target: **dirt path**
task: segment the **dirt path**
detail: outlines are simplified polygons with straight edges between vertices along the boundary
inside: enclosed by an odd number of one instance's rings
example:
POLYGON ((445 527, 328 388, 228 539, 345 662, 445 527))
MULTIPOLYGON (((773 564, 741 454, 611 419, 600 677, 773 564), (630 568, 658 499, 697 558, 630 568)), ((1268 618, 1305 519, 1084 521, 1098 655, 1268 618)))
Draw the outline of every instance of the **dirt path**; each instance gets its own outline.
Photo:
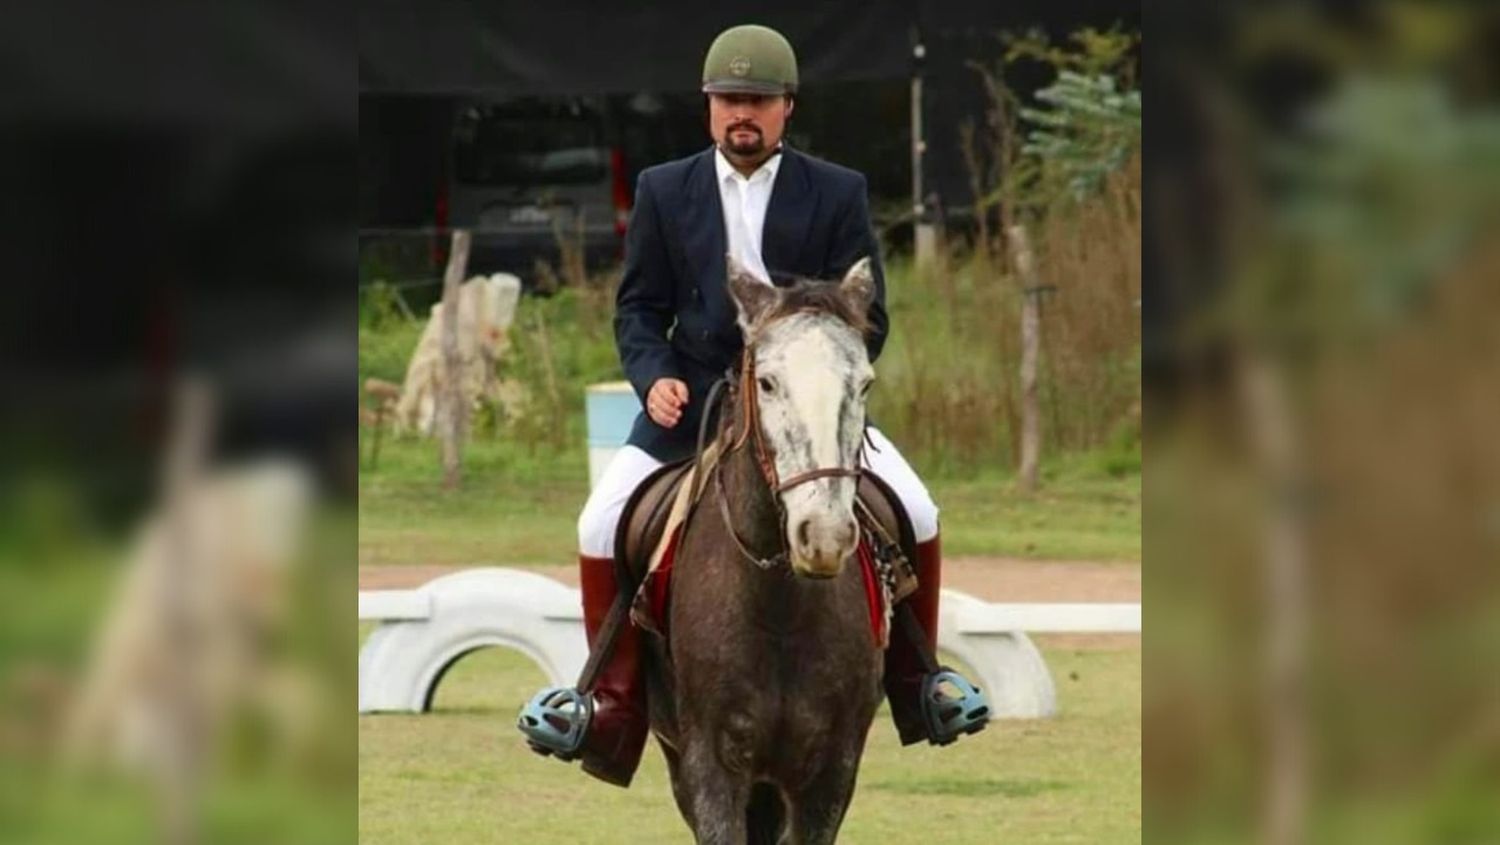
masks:
MULTIPOLYGON (((994 557, 952 558, 944 562, 944 585, 988 601, 1028 602, 1140 602, 1142 586, 1140 564, 1085 561, 1040 561, 994 557)), ((359 590, 414 588, 439 576, 467 568, 453 566, 415 565, 411 566, 362 566, 359 570, 359 590)), ((1136 634, 1050 634, 1035 637, 1042 644, 1058 648, 1126 648, 1138 646, 1141 638, 1136 634)), ((530 570, 576 587, 579 580, 575 566, 517 565, 513 568, 530 570)))

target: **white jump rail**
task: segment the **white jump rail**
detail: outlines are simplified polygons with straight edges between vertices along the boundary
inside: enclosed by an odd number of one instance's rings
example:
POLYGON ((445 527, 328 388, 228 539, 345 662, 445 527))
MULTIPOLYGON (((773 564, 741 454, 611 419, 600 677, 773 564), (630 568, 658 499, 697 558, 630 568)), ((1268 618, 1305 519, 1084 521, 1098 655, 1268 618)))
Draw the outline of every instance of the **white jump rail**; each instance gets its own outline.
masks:
POLYGON ((433 599, 431 594, 415 590, 379 590, 359 592, 358 610, 359 620, 404 621, 417 621, 430 619, 433 612, 433 599))
POLYGON ((579 591, 535 573, 499 568, 478 568, 440 577, 415 590, 360 592, 359 619, 380 622, 362 647, 359 659, 359 712, 426 712, 431 706, 432 695, 446 670, 464 655, 483 647, 504 646, 519 650, 542 668, 553 686, 573 683, 587 658, 587 644, 582 625, 579 591))
POLYGON ((988 603, 961 592, 944 589, 940 605, 938 646, 968 666, 977 677, 973 679, 990 697, 994 715, 1001 718, 1045 718, 1057 713, 1056 688, 1044 659, 1027 633, 1139 633, 1141 629, 1141 606, 1137 604, 1096 604, 1074 603, 1042 604, 988 603))
MULTIPOLYGON (((572 685, 588 656, 578 591, 538 574, 503 568, 476 568, 436 579, 415 590, 362 591, 359 595, 359 619, 381 623, 362 647, 359 662, 359 712, 424 712, 430 709, 433 694, 444 672, 461 657, 484 646, 506 646, 522 652, 542 668, 552 685, 572 685)), ((991 699, 995 716, 1002 718, 1042 718, 1056 714, 1056 692, 1047 664, 1026 633, 1140 633, 1140 604, 992 604, 955 590, 943 590, 938 647, 966 665, 991 699)))

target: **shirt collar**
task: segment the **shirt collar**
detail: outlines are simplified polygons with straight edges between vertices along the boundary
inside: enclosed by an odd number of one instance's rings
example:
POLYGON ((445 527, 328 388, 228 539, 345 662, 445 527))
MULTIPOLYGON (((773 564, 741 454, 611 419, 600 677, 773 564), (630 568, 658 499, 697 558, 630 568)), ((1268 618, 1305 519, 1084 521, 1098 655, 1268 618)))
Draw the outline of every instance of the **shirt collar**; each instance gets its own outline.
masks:
MULTIPOLYGON (((751 176, 747 181, 752 181, 760 177, 761 172, 768 174, 768 180, 773 183, 777 175, 784 153, 779 151, 768 158, 751 176)), ((739 173, 727 159, 723 152, 715 144, 715 165, 717 177, 720 183, 730 176, 741 178, 739 173)))

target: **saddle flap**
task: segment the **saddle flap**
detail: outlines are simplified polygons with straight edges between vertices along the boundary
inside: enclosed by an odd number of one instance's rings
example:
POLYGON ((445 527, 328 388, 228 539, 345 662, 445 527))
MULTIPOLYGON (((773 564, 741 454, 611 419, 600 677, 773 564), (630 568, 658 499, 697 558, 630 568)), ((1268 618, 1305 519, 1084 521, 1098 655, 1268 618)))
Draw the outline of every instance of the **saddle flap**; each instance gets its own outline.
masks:
POLYGON ((861 475, 856 491, 856 495, 884 534, 896 542, 904 559, 903 564, 895 567, 893 574, 892 602, 899 602, 917 589, 917 581, 913 563, 915 559, 915 535, 910 519, 894 490, 880 477, 867 470, 861 475))
POLYGON ((638 584, 647 572, 656 546, 661 538, 679 488, 688 476, 693 463, 690 457, 659 467, 645 478, 631 494, 621 514, 616 533, 616 559, 623 564, 632 576, 630 583, 638 584))
MULTIPOLYGON (((651 596, 641 596, 640 585, 646 581, 666 542, 668 530, 685 519, 692 508, 685 485, 692 482, 696 465, 700 471, 711 471, 717 451, 710 447, 704 456, 704 464, 698 465, 690 458, 662 466, 646 477, 631 494, 622 512, 616 535, 616 562, 630 575, 627 589, 636 592, 634 618, 649 629, 659 630, 652 617, 651 596)), ((879 530, 873 539, 878 548, 882 536, 895 542, 898 548, 897 565, 891 569, 891 600, 894 605, 916 590, 914 530, 899 498, 888 484, 867 470, 860 478, 856 493, 865 511, 873 518, 879 530)))

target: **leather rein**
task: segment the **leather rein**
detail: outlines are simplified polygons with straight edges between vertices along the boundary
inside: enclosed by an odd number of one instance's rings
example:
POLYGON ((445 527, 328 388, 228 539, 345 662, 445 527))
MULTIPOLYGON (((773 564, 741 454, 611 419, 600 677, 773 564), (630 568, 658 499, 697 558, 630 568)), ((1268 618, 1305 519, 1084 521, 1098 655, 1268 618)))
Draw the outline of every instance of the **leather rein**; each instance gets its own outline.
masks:
MULTIPOLYGON (((728 381, 732 397, 742 402, 741 429, 737 434, 732 430, 733 420, 727 417, 721 422, 720 441, 730 443, 717 459, 713 472, 718 494, 720 514, 732 540, 743 557, 758 568, 764 570, 790 566, 790 555, 786 540, 786 512, 780 494, 806 483, 823 478, 861 478, 860 457, 856 457, 856 468, 830 467, 813 469, 784 480, 779 479, 773 456, 766 444, 758 413, 758 382, 755 375, 753 347, 747 345, 742 352, 739 372, 730 371, 713 384, 705 405, 698 436, 697 459, 701 466, 708 420, 719 392, 728 381), (729 511, 723 472, 726 457, 746 446, 747 442, 752 445, 761 477, 770 491, 778 513, 781 529, 778 533, 780 550, 773 557, 760 557, 751 552, 738 534, 729 511)), ((695 480, 694 501, 698 493, 695 480)))

